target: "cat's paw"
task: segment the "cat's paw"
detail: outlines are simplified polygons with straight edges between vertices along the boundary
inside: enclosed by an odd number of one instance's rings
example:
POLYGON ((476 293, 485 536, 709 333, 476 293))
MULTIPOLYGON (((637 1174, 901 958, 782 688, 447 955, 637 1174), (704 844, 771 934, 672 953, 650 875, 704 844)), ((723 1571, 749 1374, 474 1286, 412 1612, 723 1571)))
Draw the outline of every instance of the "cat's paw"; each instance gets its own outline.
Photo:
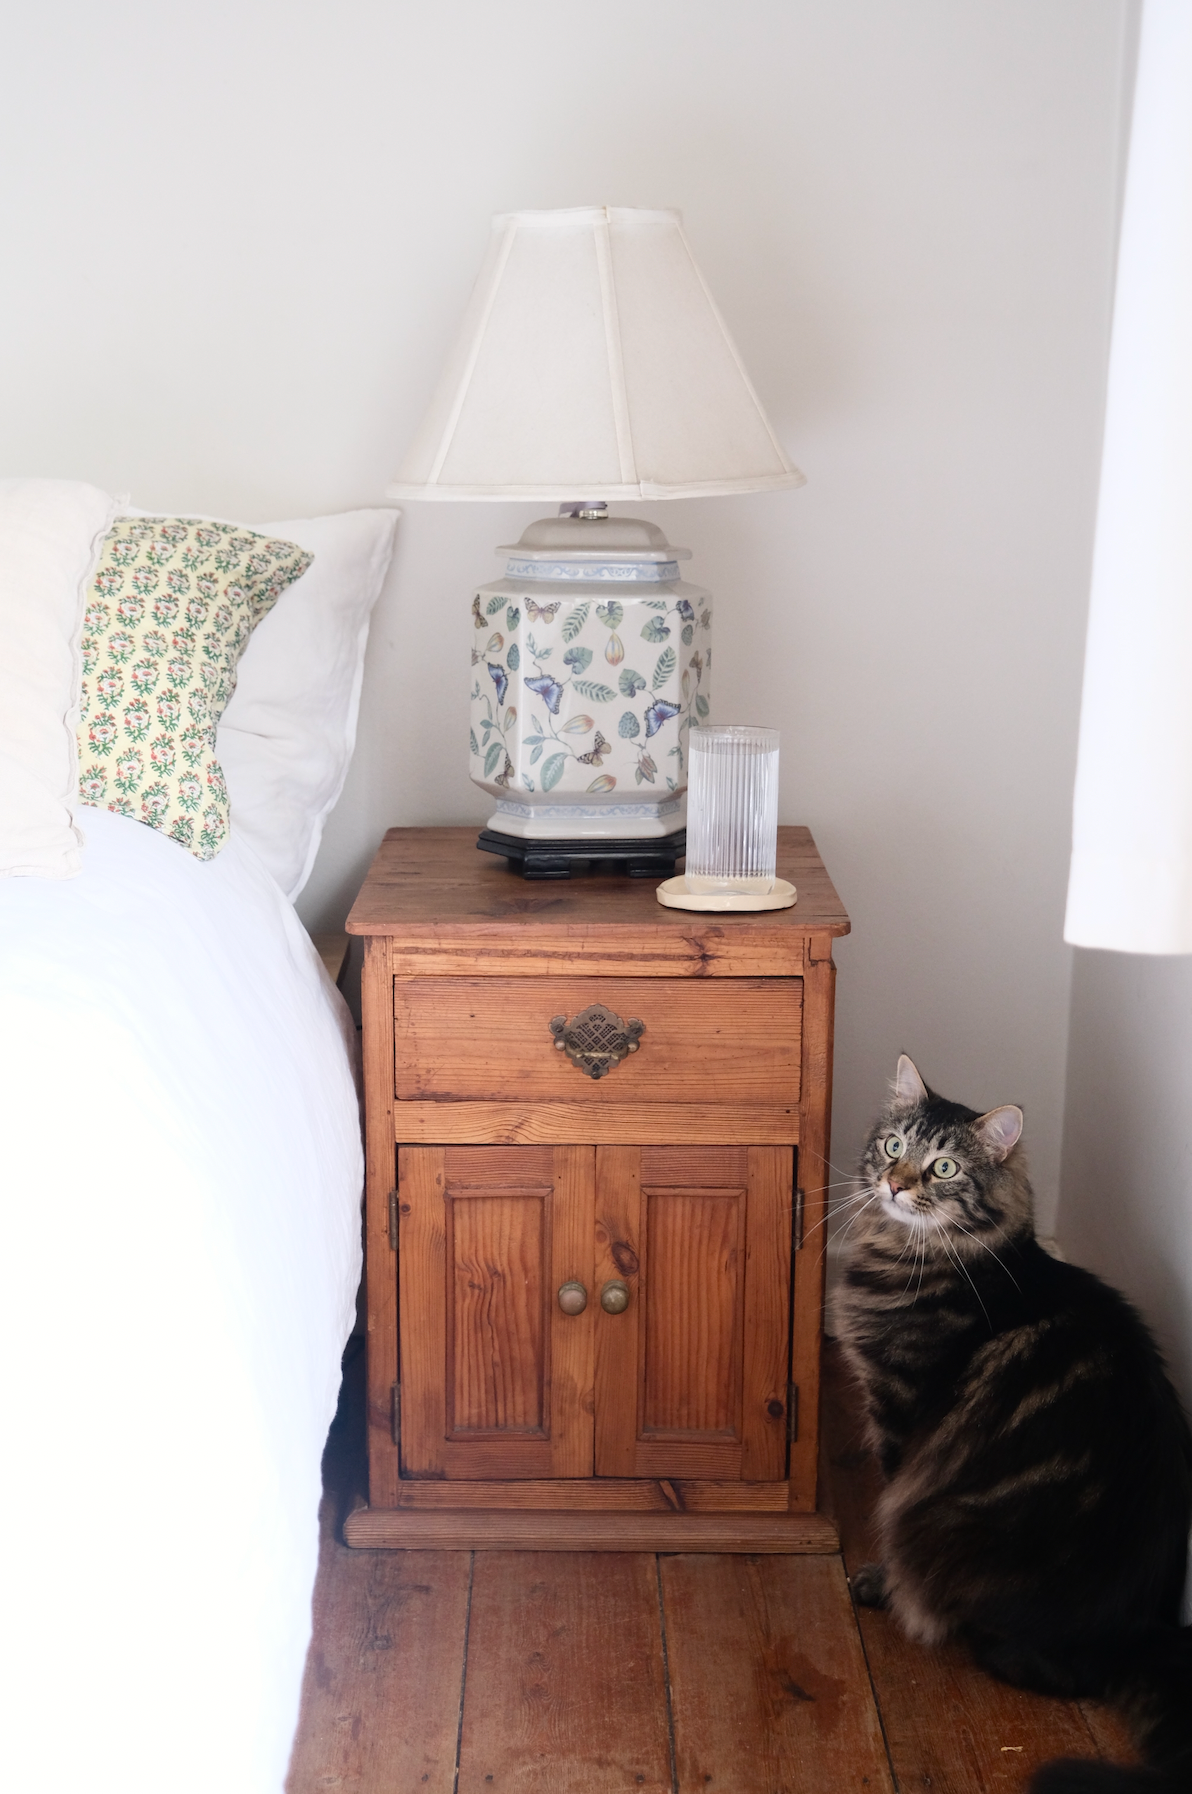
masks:
POLYGON ((887 1606, 886 1574, 884 1566, 879 1563, 871 1563, 861 1567, 849 1580, 854 1600, 861 1606, 876 1608, 887 1606))

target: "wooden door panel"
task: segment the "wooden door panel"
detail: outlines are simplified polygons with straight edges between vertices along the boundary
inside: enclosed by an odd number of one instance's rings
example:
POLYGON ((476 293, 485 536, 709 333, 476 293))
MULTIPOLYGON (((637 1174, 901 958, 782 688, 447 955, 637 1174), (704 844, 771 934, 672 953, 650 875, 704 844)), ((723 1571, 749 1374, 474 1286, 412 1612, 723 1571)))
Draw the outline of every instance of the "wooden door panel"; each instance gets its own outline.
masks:
POLYGON ((641 1430, 644 1436, 698 1434, 704 1441, 716 1436, 735 1441, 740 1436, 742 1285, 746 1188, 715 1190, 643 1186, 648 1266, 648 1296, 644 1310, 644 1360, 642 1378, 641 1430))
POLYGON ((620 1276, 630 1287, 630 1305, 622 1316, 596 1315, 596 1474, 777 1482, 785 1476, 793 1155, 788 1147, 601 1147, 596 1161, 597 1293, 606 1277, 620 1276))
POLYGON ((548 1274, 550 1186, 503 1192, 495 1187, 447 1188, 446 1262, 449 1309, 447 1336, 449 1355, 447 1433, 452 1439, 469 1432, 536 1434, 544 1438, 544 1295, 548 1274))
POLYGON ((399 1297, 402 1474, 409 1477, 498 1478, 578 1477, 592 1475, 592 1315, 564 1316, 558 1308, 556 1289, 571 1278, 591 1282, 593 1149, 581 1147, 404 1147, 399 1156, 399 1297))

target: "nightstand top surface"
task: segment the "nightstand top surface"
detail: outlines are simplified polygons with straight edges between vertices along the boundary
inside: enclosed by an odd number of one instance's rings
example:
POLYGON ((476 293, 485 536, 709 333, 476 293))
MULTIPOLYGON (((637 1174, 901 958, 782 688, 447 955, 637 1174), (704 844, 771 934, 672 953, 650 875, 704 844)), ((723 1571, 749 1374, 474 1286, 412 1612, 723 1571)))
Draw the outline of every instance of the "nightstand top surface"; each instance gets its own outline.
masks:
POLYGON ((655 897, 658 880, 600 874, 566 880, 527 880, 509 869, 505 859, 477 850, 475 827, 394 828, 387 832, 345 925, 351 934, 425 941, 443 932, 491 935, 494 930, 531 929, 539 941, 590 938, 594 932, 625 927, 689 939, 747 932, 754 947, 808 935, 842 936, 851 925, 807 828, 787 825, 779 828, 777 873, 797 886, 798 902, 788 910, 745 913, 694 912, 664 908, 655 897))

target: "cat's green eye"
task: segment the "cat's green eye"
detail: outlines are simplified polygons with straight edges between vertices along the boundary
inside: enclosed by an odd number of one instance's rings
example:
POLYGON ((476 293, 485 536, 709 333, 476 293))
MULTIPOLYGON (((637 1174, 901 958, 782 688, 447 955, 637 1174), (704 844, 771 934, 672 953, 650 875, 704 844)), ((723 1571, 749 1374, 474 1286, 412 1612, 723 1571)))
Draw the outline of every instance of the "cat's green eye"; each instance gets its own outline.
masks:
POLYGON ((904 1142, 898 1135, 889 1135, 883 1142, 884 1149, 888 1157, 892 1159, 898 1159, 904 1151, 904 1142))
POLYGON ((950 1179, 956 1176, 959 1170, 959 1166, 955 1160, 947 1157, 941 1157, 934 1161, 930 1169, 933 1176, 940 1179, 950 1179))

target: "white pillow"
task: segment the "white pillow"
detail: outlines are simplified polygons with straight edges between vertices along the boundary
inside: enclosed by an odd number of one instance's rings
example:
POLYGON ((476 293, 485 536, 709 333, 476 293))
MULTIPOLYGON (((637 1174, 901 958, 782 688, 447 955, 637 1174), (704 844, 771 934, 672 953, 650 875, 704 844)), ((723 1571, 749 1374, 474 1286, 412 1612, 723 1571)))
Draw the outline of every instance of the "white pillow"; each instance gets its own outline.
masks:
POLYGON ((76 734, 81 678, 79 647, 85 596, 104 539, 116 509, 116 499, 82 481, 0 480, 0 874, 69 878, 79 874, 82 834, 72 821, 78 778, 76 734))
POLYGON ((370 617, 391 560, 398 511, 377 509, 245 527, 292 542, 314 553, 314 564, 283 595, 255 631, 239 663, 237 684, 216 732, 216 754, 228 782, 233 830, 247 838, 292 901, 309 878, 327 817, 341 794, 354 746, 370 617))

